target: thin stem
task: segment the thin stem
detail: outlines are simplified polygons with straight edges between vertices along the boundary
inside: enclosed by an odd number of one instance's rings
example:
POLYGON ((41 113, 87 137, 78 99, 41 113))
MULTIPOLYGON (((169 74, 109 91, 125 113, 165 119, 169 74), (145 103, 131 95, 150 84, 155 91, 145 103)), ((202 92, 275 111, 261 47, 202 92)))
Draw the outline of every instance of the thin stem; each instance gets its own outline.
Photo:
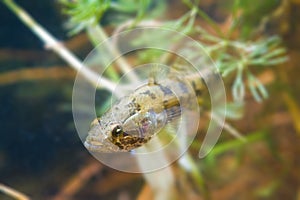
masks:
POLYGON ((74 79, 75 75, 74 71, 64 66, 52 66, 47 68, 43 67, 25 68, 13 70, 6 72, 0 74, 0 86, 3 85, 13 84, 18 82, 25 81, 36 81, 47 80, 52 79, 50 80, 63 79, 74 79))
MULTIPOLYGON (((151 187, 153 190, 155 194, 155 200, 157 200, 174 199, 176 195, 175 194, 175 178, 173 170, 172 170, 171 166, 169 166, 162 169, 149 173, 143 173, 143 175, 148 183, 151 187)), ((151 143, 147 144, 136 151, 147 152, 152 152, 163 147, 161 143, 159 138, 153 138, 151 143)), ((162 154, 158 154, 156 158, 158 160, 152 161, 155 162, 168 163, 168 159, 164 153, 160 153, 162 154)), ((147 169, 148 167, 148 163, 144 161, 146 160, 139 158, 141 157, 137 157, 137 161, 141 169, 147 169)))
POLYGON ((191 156, 187 151, 179 160, 179 163, 182 168, 186 171, 190 173, 193 180, 196 186, 202 194, 203 195, 204 199, 210 199, 210 196, 206 187, 205 182, 199 169, 191 156))
POLYGON ((81 189, 87 184, 87 183, 94 175, 99 173, 103 168, 103 166, 97 162, 92 162, 87 164, 81 169, 64 185, 59 193, 52 198, 52 200, 64 200, 73 199, 72 197, 81 189))
POLYGON ((195 5, 194 4, 194 3, 189 0, 183 0, 183 3, 187 5, 190 9, 195 9, 196 7, 196 10, 199 16, 200 16, 211 25, 218 34, 219 35, 223 37, 224 36, 221 30, 218 25, 217 25, 213 19, 212 19, 204 12, 195 5))
POLYGON ((30 200, 30 198, 26 195, 12 188, 2 184, 0 184, 0 192, 2 192, 7 195, 18 200, 30 200))
POLYGON ((18 16, 20 20, 40 38, 45 44, 47 48, 52 50, 56 53, 68 63, 75 70, 82 75, 96 87, 99 87, 98 82, 103 87, 111 91, 115 90, 116 84, 104 78, 99 77, 96 73, 88 68, 72 53, 60 43, 49 33, 30 16, 27 12, 17 5, 14 1, 10 0, 3 0, 3 3, 14 13, 18 16))
MULTIPOLYGON (((41 26, 25 11, 11 0, 3 0, 3 3, 14 13, 19 17, 21 21, 39 37, 45 44, 48 48, 52 50, 63 58, 67 62, 77 71, 87 78, 94 86, 98 86, 99 76, 93 71, 88 68, 67 49, 63 46, 50 34, 41 26)), ((164 199, 165 195, 170 196, 174 195, 173 190, 175 182, 174 174, 171 168, 164 168, 163 170, 159 171, 154 174, 150 174, 144 175, 152 187, 154 187, 158 192, 157 200, 164 199), (157 177, 159 177, 161 181, 157 181, 157 177), (158 184, 158 182, 162 184, 158 184)), ((117 49, 112 45, 107 45, 108 49, 113 56, 118 58, 117 63, 122 71, 127 74, 131 69, 131 66, 123 59, 117 49)), ((108 38, 106 34, 100 26, 93 26, 89 31, 93 34, 98 35, 101 40, 108 38)), ((106 88, 113 92, 116 86, 114 83, 104 78, 99 81, 101 85, 106 88)), ((129 73, 130 78, 132 82, 136 82, 138 79, 136 75, 132 73, 129 73)), ((161 158, 166 164, 168 159, 162 153, 161 158)), ((143 164, 147 163, 143 163, 140 165, 143 169, 143 164)), ((18 198, 24 200, 28 200, 25 198, 18 198)))
MULTIPOLYGON (((88 25, 87 30, 86 28, 87 34, 90 40, 96 49, 97 47, 98 49, 98 45, 105 41, 106 39, 107 41, 107 37, 100 37, 104 35, 100 35, 96 34, 95 27, 95 26, 98 26, 94 24, 89 26, 88 25)), ((115 69, 111 67, 109 67, 104 70, 107 70, 107 74, 112 80, 117 81, 119 80, 119 76, 115 69)))
POLYGON ((266 137, 266 135, 264 131, 256 131, 258 132, 248 133, 246 139, 247 143, 244 142, 246 141, 240 140, 234 140, 226 142, 220 143, 220 144, 215 146, 213 150, 211 151, 209 156, 217 156, 225 152, 239 148, 245 146, 245 144, 249 144, 249 143, 261 140, 265 137, 266 137))
POLYGON ((223 121, 220 117, 215 114, 211 113, 207 113, 208 116, 215 120, 215 122, 219 124, 221 126, 233 136, 244 142, 246 142, 246 138, 237 130, 228 123, 227 122, 223 122, 223 121))
MULTIPOLYGON (((128 77, 132 82, 136 82, 140 80, 139 79, 135 73, 129 73, 132 69, 132 68, 126 61, 122 56, 115 46, 107 42, 102 43, 105 44, 107 49, 116 60, 117 65, 123 73, 128 75, 128 77)), ((99 43, 100 43, 108 39, 108 36, 100 25, 92 25, 94 26, 89 26, 87 30, 88 30, 89 34, 94 36, 94 39, 99 43)))

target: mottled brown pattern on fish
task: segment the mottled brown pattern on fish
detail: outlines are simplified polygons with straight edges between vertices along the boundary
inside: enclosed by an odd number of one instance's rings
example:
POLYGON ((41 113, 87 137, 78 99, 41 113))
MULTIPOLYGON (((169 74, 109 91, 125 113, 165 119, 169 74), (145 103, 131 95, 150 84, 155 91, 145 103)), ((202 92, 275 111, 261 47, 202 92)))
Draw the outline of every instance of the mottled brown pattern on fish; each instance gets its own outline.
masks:
POLYGON ((113 144, 117 145, 120 149, 129 151, 130 150, 137 148, 148 142, 151 138, 141 138, 133 136, 127 136, 123 137, 120 137, 116 138, 112 137, 112 140, 111 140, 113 144))
MULTIPOLYGON (((190 104, 191 99, 195 94, 198 98, 202 97, 205 86, 202 79, 197 75, 188 75, 183 77, 177 76, 171 76, 158 83, 153 79, 148 79, 150 80, 149 84, 142 86, 129 95, 126 100, 122 99, 112 107, 110 113, 106 114, 102 120, 93 122, 91 134, 89 133, 91 139, 87 138, 87 148, 89 148, 88 142, 96 142, 90 145, 93 150, 97 149, 97 142, 106 144, 98 147, 101 148, 108 148, 112 151, 115 151, 115 148, 119 148, 119 151, 129 151, 141 146, 149 141, 153 135, 157 133, 157 129, 152 127, 153 119, 150 117, 155 117, 157 114, 157 119, 155 118, 158 128, 165 125, 164 123, 170 122, 177 118, 181 115, 181 103, 187 108, 190 104), (110 120, 115 121, 112 125, 110 120), (101 128, 101 132, 97 127, 101 128)), ((101 152, 103 149, 99 149, 101 152)))

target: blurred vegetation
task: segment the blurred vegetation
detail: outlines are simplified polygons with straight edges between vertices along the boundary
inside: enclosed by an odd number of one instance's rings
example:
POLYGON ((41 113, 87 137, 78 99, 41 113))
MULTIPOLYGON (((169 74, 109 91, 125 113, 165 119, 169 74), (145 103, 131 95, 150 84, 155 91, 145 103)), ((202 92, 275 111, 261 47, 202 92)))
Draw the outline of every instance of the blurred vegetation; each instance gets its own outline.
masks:
MULTIPOLYGON (((188 154, 171 167, 178 181, 177 191, 178 199, 300 199, 299 154, 300 121, 299 92, 299 70, 297 66, 299 62, 300 38, 300 25, 298 21, 300 4, 297 0, 252 0, 204 1, 190 0, 175 1, 123 0, 61 0, 53 7, 63 13, 62 18, 68 17, 66 24, 67 34, 75 39, 66 42, 67 48, 79 52, 83 45, 87 49, 106 39, 109 32, 129 22, 128 28, 142 25, 146 21, 152 21, 163 27, 173 28, 194 38, 204 46, 209 54, 213 58, 225 80, 226 86, 231 91, 228 117, 238 121, 230 121, 232 127, 241 130, 246 142, 224 134, 212 152, 203 160, 196 159, 207 119, 203 119, 198 138, 192 145, 188 154)), ((116 190, 119 199, 125 199, 132 195, 138 199, 150 199, 156 195, 151 189, 151 181, 143 181, 139 176, 120 173, 104 167, 89 158, 78 140, 74 139, 75 131, 71 119, 71 96, 73 72, 65 67, 52 66, 63 64, 50 54, 45 55, 35 51, 32 60, 37 60, 32 68, 20 69, 25 58, 21 58, 18 64, 14 59, 14 52, 4 60, 5 52, 0 49, 1 70, 0 79, 2 95, 2 121, 6 133, 12 131, 12 136, 5 134, 0 147, 0 180, 23 191, 30 196, 42 199, 116 199, 116 190), (23 162, 27 160, 37 164, 28 165, 28 169, 34 166, 41 172, 22 174, 22 169, 12 169, 21 155, 23 162), (24 108, 24 101, 32 108, 36 107, 31 117, 35 122, 30 125, 26 124, 28 109, 24 108), (54 175, 45 182, 39 186, 39 177, 47 175, 50 169, 54 175), (35 132, 40 136, 33 136, 36 126, 47 127, 35 132), (49 115, 53 112, 53 119, 59 114, 60 120, 49 120, 49 115), (61 180, 61 176, 68 177, 69 181, 61 180), (78 160, 83 161, 78 166, 78 160), (18 148, 24 151, 19 153, 18 148), (36 143, 49 145, 36 145, 36 143), (53 80, 58 80, 55 85, 53 80), (12 130, 18 130, 17 134, 12 130)), ((157 59, 162 53, 155 51, 148 51, 134 59, 141 63, 157 59)), ((114 81, 120 77, 120 72, 111 68, 107 75, 114 81)), ((1 1, 14 11, 14 2, 10 0, 1 1)), ((108 102, 102 101, 98 109, 102 114, 108 102)), ((107 94, 101 89, 104 100, 107 94)))

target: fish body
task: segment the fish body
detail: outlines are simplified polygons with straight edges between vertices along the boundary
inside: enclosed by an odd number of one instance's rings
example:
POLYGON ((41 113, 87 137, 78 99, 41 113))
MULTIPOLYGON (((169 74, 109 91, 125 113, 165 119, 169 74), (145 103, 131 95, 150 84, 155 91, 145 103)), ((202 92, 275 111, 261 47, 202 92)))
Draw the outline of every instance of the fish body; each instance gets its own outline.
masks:
POLYGON ((138 88, 128 95, 123 97, 119 100, 100 118, 96 119, 92 122, 91 127, 85 142, 86 149, 96 152, 128 152, 145 144, 165 126, 170 122, 171 122, 181 116, 183 105, 188 108, 190 99, 196 96, 200 98, 205 87, 202 79, 197 75, 169 75, 164 79, 156 82, 155 79, 149 79, 148 83, 138 88))

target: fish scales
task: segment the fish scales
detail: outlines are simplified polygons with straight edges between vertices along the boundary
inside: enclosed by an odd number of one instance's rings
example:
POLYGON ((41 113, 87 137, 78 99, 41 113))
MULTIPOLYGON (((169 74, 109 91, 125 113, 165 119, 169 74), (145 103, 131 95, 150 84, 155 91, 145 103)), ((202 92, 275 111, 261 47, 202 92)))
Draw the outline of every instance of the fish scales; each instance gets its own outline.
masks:
POLYGON ((91 151, 106 152, 115 152, 130 151, 145 144, 167 124, 180 116, 181 114, 182 105, 189 106, 191 98, 196 95, 200 99, 206 86, 198 75, 194 75, 178 76, 172 75, 159 82, 152 79, 149 83, 138 88, 132 93, 122 98, 112 106, 112 108, 108 111, 99 119, 95 120, 92 124, 84 145, 91 151))

